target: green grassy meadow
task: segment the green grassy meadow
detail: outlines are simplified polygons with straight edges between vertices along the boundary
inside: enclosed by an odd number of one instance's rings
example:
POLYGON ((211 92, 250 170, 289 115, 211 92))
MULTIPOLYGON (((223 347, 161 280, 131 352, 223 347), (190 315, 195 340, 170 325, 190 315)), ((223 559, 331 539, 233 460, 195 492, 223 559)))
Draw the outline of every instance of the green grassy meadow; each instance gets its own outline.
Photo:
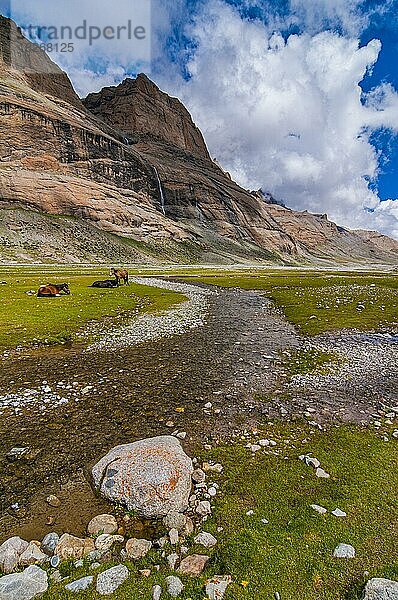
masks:
POLYGON ((1 267, 0 272, 0 281, 7 281, 5 285, 0 285, 0 349, 28 346, 33 343, 56 344, 71 340, 89 321, 100 320, 106 317, 115 317, 135 311, 160 311, 184 300, 184 296, 175 292, 132 283, 128 286, 122 286, 116 289, 99 289, 88 287, 96 280, 109 278, 108 270, 59 268, 55 269, 26 267, 15 269, 1 267), (38 291, 39 286, 49 282, 56 283, 69 282, 71 291, 71 296, 62 295, 58 298, 39 298, 25 294, 30 290, 38 291))
POLYGON ((263 291, 266 296, 271 298, 291 323, 295 325, 300 334, 314 335, 328 331, 347 329, 357 329, 361 331, 387 328, 391 326, 398 327, 398 274, 339 272, 297 272, 288 270, 272 272, 265 271, 250 273, 244 272, 216 273, 185 276, 185 280, 199 281, 222 287, 236 287, 263 291))
MULTIPOLYGON (((202 528, 216 536, 219 544, 211 551, 211 561, 202 578, 181 577, 186 587, 181 596, 182 600, 205 600, 204 581, 214 574, 230 574, 234 579, 225 596, 225 600, 272 600, 278 591, 282 600, 358 600, 365 581, 372 575, 398 579, 398 558, 396 552, 396 542, 398 534, 398 511, 396 491, 398 487, 398 450, 396 441, 385 442, 374 432, 347 426, 330 428, 327 432, 312 431, 307 424, 276 424, 263 428, 258 435, 277 441, 275 448, 280 454, 260 452, 254 455, 245 446, 247 439, 218 447, 201 457, 219 462, 225 467, 222 475, 209 475, 211 481, 216 480, 220 486, 212 517, 202 528), (317 479, 313 469, 297 459, 299 455, 311 451, 331 475, 329 480, 317 479), (332 557, 334 548, 341 542, 352 544, 356 550, 355 559, 337 559, 332 557), (328 509, 327 515, 320 515, 309 507, 313 502, 328 509), (348 513, 346 518, 336 517, 330 513, 337 507, 348 513), (252 509, 253 515, 245 515, 252 509), (268 524, 260 522, 264 517, 268 524)), ((131 576, 111 597, 119 600, 150 598, 152 586, 157 582, 165 589, 165 578, 171 573, 158 552, 152 551, 148 557, 135 563, 127 563, 131 576), (148 580, 137 572, 143 568, 153 568, 148 580), (154 564, 161 564, 159 573, 153 569, 154 564)), ((69 579, 50 588, 44 599, 59 600, 72 597, 64 589, 65 583, 91 573, 87 565, 79 570, 73 569, 69 579)), ((93 589, 81 595, 88 599, 101 598, 93 589)), ((192 546, 190 552, 207 553, 203 547, 192 546)), ((106 563, 99 570, 112 566, 106 563)), ((165 554, 175 551, 168 547, 165 554)), ((165 591, 162 597, 170 598, 165 591)))

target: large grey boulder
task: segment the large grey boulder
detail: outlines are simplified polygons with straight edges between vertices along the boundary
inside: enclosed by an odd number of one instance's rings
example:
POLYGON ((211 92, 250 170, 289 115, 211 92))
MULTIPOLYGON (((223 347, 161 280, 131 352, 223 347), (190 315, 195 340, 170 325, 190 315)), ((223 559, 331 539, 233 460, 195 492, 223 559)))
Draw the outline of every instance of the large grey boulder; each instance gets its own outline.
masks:
POLYGON ((5 541, 0 547, 0 571, 6 574, 12 573, 18 565, 20 555, 28 548, 29 544, 24 540, 19 537, 15 536, 5 541))
POLYGON ((22 572, 6 575, 0 578, 0 600, 31 600, 44 594, 48 588, 47 573, 42 569, 35 565, 31 565, 22 572))
POLYGON ((120 446, 114 448, 94 466, 92 473, 95 486, 105 498, 121 504, 145 517, 152 518, 163 517, 171 511, 182 512, 187 508, 191 489, 191 478, 193 470, 192 461, 184 452, 179 441, 174 436, 159 436, 120 446))
POLYGON ((363 600, 398 600, 398 582, 382 578, 371 578, 367 583, 364 592, 363 600))

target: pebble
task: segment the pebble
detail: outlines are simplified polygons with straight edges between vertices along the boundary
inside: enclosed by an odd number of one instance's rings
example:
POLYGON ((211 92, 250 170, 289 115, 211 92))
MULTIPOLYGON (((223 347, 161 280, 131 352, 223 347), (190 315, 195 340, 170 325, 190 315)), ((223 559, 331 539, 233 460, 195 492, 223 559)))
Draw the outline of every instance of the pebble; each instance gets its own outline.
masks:
POLYGON ((179 534, 177 529, 175 528, 174 528, 169 531, 169 537, 171 545, 175 545, 178 544, 179 540, 179 534))
POLYGON ((196 508, 196 513, 200 515, 201 516, 206 516, 210 514, 211 514, 211 506, 209 501, 205 500, 204 501, 200 501, 197 507, 196 508))
POLYGON ((93 576, 88 576, 72 582, 66 585, 65 588, 66 590, 71 592, 76 593, 86 590, 92 584, 93 580, 93 576))
POLYGON ((343 511, 338 508, 334 509, 336 510, 331 511, 331 515, 332 514, 337 517, 345 517, 347 516, 346 512, 343 511))
POLYGON ((162 592, 162 590, 160 586, 158 585, 154 585, 152 589, 152 600, 160 600, 162 592))
POLYGON ((351 545, 343 543, 340 543, 335 549, 332 555, 336 558, 354 558, 355 556, 355 548, 351 545))
POLYGON ((320 514, 325 514, 327 513, 327 509, 321 506, 316 504, 312 504, 311 507, 314 510, 320 514))
POLYGON ((178 554, 174 553, 168 556, 167 557, 167 561, 170 569, 173 570, 174 570, 177 562, 179 558, 178 554))
POLYGON ((213 547, 217 544, 217 540, 212 534, 205 532, 200 532, 194 539, 195 544, 203 545, 204 547, 209 548, 213 547))
POLYGON ((129 571, 125 565, 120 564, 104 571, 98 575, 96 585, 96 589, 99 594, 104 595, 110 595, 120 587, 129 576, 129 571))
POLYGON ((321 468, 317 468, 316 471, 316 476, 319 478, 326 478, 326 479, 330 478, 330 474, 325 471, 321 468))
POLYGON ((175 576, 168 576, 165 581, 166 581, 167 590, 170 596, 174 597, 178 597, 182 592, 184 588, 184 586, 179 578, 175 576))

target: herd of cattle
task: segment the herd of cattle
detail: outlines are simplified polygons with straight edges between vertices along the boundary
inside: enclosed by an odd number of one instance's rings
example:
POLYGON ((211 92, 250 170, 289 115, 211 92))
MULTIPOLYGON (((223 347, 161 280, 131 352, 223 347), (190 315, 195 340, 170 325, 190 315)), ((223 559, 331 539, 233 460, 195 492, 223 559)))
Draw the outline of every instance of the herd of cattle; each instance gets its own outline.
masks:
MULTIPOLYGON (((129 275, 128 270, 111 268, 110 275, 115 278, 101 281, 95 281, 90 287, 106 289, 119 287, 122 281, 125 285, 129 285, 129 275)), ((68 283, 56 284, 50 284, 50 283, 40 287, 38 291, 37 296, 41 298, 55 297, 59 297, 62 292, 70 296, 70 289, 68 283)))

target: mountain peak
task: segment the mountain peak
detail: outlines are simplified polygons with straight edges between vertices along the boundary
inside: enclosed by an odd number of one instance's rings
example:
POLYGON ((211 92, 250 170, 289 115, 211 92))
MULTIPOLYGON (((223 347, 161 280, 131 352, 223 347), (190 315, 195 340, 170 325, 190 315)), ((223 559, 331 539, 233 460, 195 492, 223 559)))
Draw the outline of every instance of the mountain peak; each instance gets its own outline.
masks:
POLYGON ((188 111, 180 101, 160 90, 158 86, 142 72, 134 79, 128 78, 115 87, 107 87, 97 93, 91 93, 83 101, 86 108, 98 118, 126 135, 146 135, 182 149, 191 154, 209 160, 210 158, 203 136, 194 123, 188 111))

